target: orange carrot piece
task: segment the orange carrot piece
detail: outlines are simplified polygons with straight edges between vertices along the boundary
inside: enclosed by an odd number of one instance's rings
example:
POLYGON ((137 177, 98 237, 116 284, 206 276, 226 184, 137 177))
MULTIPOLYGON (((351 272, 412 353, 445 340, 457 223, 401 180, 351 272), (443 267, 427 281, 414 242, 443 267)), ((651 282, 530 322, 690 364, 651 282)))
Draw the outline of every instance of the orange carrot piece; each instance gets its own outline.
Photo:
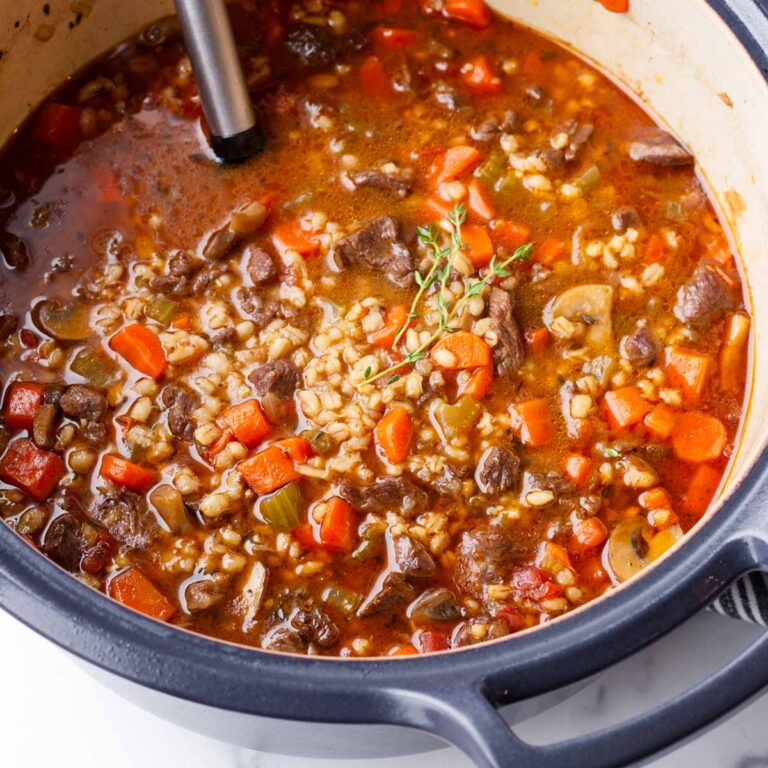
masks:
POLYGON ((443 219, 447 219, 453 207, 454 206, 436 195, 430 195, 424 199, 424 206, 429 215, 435 215, 438 220, 443 219))
POLYGON ((180 330, 190 330, 192 327, 192 318, 188 315, 183 315, 179 317, 174 319, 172 323, 172 328, 180 330))
POLYGON ((408 644, 404 644, 392 646, 389 650, 386 655, 395 657, 404 656, 418 655, 419 651, 410 643, 408 644))
POLYGON ((39 407, 43 404, 45 387, 40 383, 28 381, 18 381, 12 383, 7 390, 4 413, 4 423, 11 429, 29 429, 33 426, 34 416, 39 407))
POLYGON ((339 497, 332 497, 325 503, 325 510, 320 527, 320 541, 328 549, 339 552, 349 552, 353 550, 356 544, 357 534, 357 516, 353 508, 344 500, 339 497))
POLYGON ((629 9, 629 0, 599 0, 600 4, 607 10, 616 13, 626 13, 629 9))
POLYGON ((630 385, 625 387, 607 392, 605 396, 609 425, 614 429, 621 429, 635 425, 639 422, 652 410, 652 406, 642 396, 638 386, 630 385))
POLYGON ((658 403, 648 415, 644 418, 643 423, 650 433, 658 439, 665 440, 671 436, 674 426, 676 416, 676 412, 668 406, 662 403, 658 403))
POLYGON ((667 244, 662 237, 654 233, 650 237, 645 247, 643 255, 643 260, 647 263, 658 263, 666 260, 668 252, 667 244))
POLYGON ((545 349, 548 345, 551 337, 548 331, 545 327, 527 329, 524 333, 524 340, 529 353, 533 355, 545 349))
POLYGON ((522 72, 527 76, 533 78, 539 76, 543 68, 543 61, 540 54, 536 51, 529 51, 525 56, 522 63, 522 72))
POLYGON ((475 167, 480 159, 480 152, 474 147, 466 145, 461 145, 449 148, 442 157, 442 160, 438 159, 435 166, 437 171, 436 186, 438 186, 444 182, 452 180, 475 167))
POLYGON ((376 443, 387 459, 394 464, 403 462, 408 455, 413 435, 413 424, 408 412, 403 406, 398 406, 389 410, 376 425, 374 432, 376 443))
POLYGON ((224 421, 234 434, 237 440, 248 448, 252 448, 256 446, 272 433, 272 427, 259 404, 254 398, 231 407, 224 411, 222 417, 224 421))
POLYGON ((713 367, 713 361, 710 356, 689 349, 676 346, 668 346, 665 351, 665 367, 669 385, 680 389, 685 402, 690 405, 698 405, 700 401, 713 367))
POLYGON ((608 534, 605 524, 599 519, 595 517, 591 517, 579 521, 574 527, 574 537, 579 546, 585 549, 593 549, 601 545, 607 540, 608 534))
POLYGON ((677 457, 687 462, 700 463, 717 460, 721 457, 727 442, 727 433, 725 427, 721 421, 712 415, 698 411, 678 414, 675 422, 672 440, 673 449, 677 457))
POLYGON ((316 234, 303 229, 299 222, 282 224, 274 229, 273 240, 276 246, 281 249, 293 251, 306 258, 310 258, 316 255, 319 249, 319 242, 316 234))
POLYGON ((475 369, 474 371, 465 370, 460 372, 458 383, 458 397, 467 396, 476 400, 480 400, 487 396, 490 391, 493 380, 493 366, 484 366, 475 369))
POLYGON ((508 220, 496 220, 492 229, 493 240, 500 245, 512 251, 525 244, 529 241, 530 233, 530 228, 523 224, 508 220))
POLYGON ((237 465, 237 469, 252 489, 260 495, 268 494, 295 480, 297 480, 302 476, 296 470, 292 458, 277 445, 273 444, 237 465))
POLYGON ((134 566, 114 576, 109 582, 108 592, 109 596, 126 606, 159 620, 166 621, 173 616, 175 609, 173 605, 138 568, 134 566))
POLYGON ((566 243, 561 240, 553 238, 547 238, 540 243, 538 247, 534 249, 533 257, 535 261, 545 266, 551 266, 566 255, 567 247, 566 243))
POLYGON ((419 37, 417 32, 411 29, 378 26, 373 28, 369 34, 374 44, 383 48, 390 50, 398 50, 412 46, 418 41, 419 37))
POLYGON ((394 95, 391 80, 384 66, 378 57, 372 55, 365 59, 359 70, 359 83, 364 93, 375 98, 388 99, 394 95))
POLYGON ((310 441, 305 438, 298 436, 294 436, 276 441, 271 444, 280 448, 296 463, 304 463, 315 455, 315 452, 310 441))
POLYGON ((139 324, 132 324, 120 330, 109 342, 109 346, 138 371, 154 379, 160 378, 166 370, 167 364, 164 350, 158 337, 149 329, 139 324))
POLYGON ((502 89, 501 79, 486 55, 479 55, 462 67, 462 78, 467 87, 476 95, 491 95, 499 93, 502 89))
POLYGON ((702 464, 697 467, 688 484, 686 491, 682 497, 680 507, 683 511, 700 518, 706 511, 710 504, 721 481, 722 472, 709 464, 702 464))
POLYGON ((392 346, 399 331, 408 321, 408 309, 405 305, 400 304, 387 308, 385 313, 384 326, 368 336, 368 342, 378 348, 386 349, 392 346))
POLYGON ((490 221, 495 218, 495 209, 487 193, 480 182, 476 179, 472 179, 467 185, 468 195, 467 202, 468 212, 485 221, 490 221))
POLYGON ((486 266, 491 262, 494 250, 492 241, 485 226, 466 225, 461 228, 461 234, 463 242, 467 246, 466 251, 473 265, 478 268, 486 266))
POLYGON ((478 29, 483 29, 489 26, 493 20, 489 9, 483 0, 446 0, 443 6, 443 13, 445 17, 453 21, 457 21, 478 29))
POLYGON ((514 404, 510 407, 511 425, 513 431, 523 444, 530 447, 543 447, 550 444, 553 440, 555 435, 555 429, 549 411, 547 400, 540 398, 514 404))
POLYGON ((157 481, 157 475, 154 471, 141 466, 121 457, 112 455, 104 455, 99 472, 101 476, 117 484, 139 492, 145 492, 157 481))
POLYGON ((590 458, 575 452, 565 454, 563 470, 565 476, 573 482, 578 488, 582 488, 586 483, 590 475, 592 462, 590 458))
POLYGON ((437 367, 443 370, 458 370, 470 368, 477 368, 492 365, 492 351, 486 342, 479 336, 468 331, 458 331, 442 338, 434 345, 430 353, 431 360, 437 367))

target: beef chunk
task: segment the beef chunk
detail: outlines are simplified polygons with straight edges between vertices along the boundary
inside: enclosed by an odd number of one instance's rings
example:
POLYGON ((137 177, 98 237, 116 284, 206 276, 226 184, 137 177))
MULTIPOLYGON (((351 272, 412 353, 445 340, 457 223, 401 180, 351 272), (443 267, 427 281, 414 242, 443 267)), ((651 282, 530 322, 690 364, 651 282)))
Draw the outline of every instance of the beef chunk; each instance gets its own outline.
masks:
POLYGON ((90 508, 89 516, 100 523, 121 543, 132 548, 140 548, 148 546, 158 535, 160 531, 158 524, 148 509, 144 498, 125 490, 98 497, 90 508))
POLYGON ((402 178, 376 170, 368 170, 348 174, 349 178, 356 187, 369 187, 377 189, 388 190, 395 192, 399 198, 405 198, 412 190, 412 186, 410 182, 402 178))
POLYGON ((487 584, 500 582, 508 569, 521 554, 512 540, 499 526, 489 526, 465 532, 460 540, 455 565, 454 578, 458 587, 464 592, 479 598, 483 597, 483 588, 487 584))
POLYGON ((340 48, 339 40, 328 27, 305 23, 297 23, 287 34, 284 40, 284 46, 288 53, 303 66, 313 68, 325 67, 333 62, 339 54, 340 48))
POLYGON ((42 404, 34 414, 32 435, 34 444, 41 448, 48 449, 52 447, 54 440, 54 433, 58 412, 56 405, 52 404, 42 404))
POLYGON ((219 605, 225 599, 228 580, 219 573, 209 578, 205 578, 188 584, 184 592, 184 597, 187 609, 192 613, 204 611, 219 605))
POLYGON ((350 503, 357 511, 364 512, 382 513, 389 511, 396 511, 406 517, 413 517, 423 511, 427 507, 428 497, 425 491, 419 488, 403 477, 386 477, 377 479, 373 484, 361 487, 354 486, 348 481, 343 481, 340 485, 338 491, 340 496, 350 503))
POLYGON ((248 377, 256 395, 262 397, 271 394, 276 396, 282 400, 287 400, 292 397, 299 383, 299 370, 291 360, 281 359, 263 364, 251 372, 248 377))
POLYGON ((94 421, 99 421, 105 417, 108 409, 108 404, 106 398, 94 388, 87 385, 75 384, 67 387, 59 402, 60 408, 67 417, 77 420, 94 421))
POLYGON ((279 310, 279 306, 277 302, 264 300, 256 289, 243 287, 239 289, 237 295, 242 312, 254 322, 258 329, 265 327, 278 315, 279 310))
POLYGON ((237 342, 238 338, 236 330, 231 327, 226 327, 217 332, 210 337, 210 341, 213 347, 217 349, 233 345, 237 342))
POLYGON ((186 442, 192 442, 195 429, 195 423, 191 415, 192 411, 198 406, 199 402, 198 396, 180 385, 173 384, 165 387, 162 394, 162 404, 167 410, 167 422, 169 430, 173 436, 186 442))
POLYGON ((554 495, 554 502, 560 495, 571 494, 574 492, 574 485, 564 478, 559 473, 552 471, 548 472, 526 471, 523 475, 523 480, 521 494, 521 499, 522 503, 527 503, 527 498, 529 494, 535 491, 551 491, 554 495))
POLYGON ((576 158, 580 150, 586 143, 592 135, 595 127, 591 124, 577 124, 574 122, 568 124, 567 128, 567 132, 569 136, 569 142, 564 151, 564 157, 565 161, 570 162, 576 158))
POLYGON ((103 422, 91 421, 85 424, 82 433, 84 439, 92 445, 98 447, 102 447, 106 442, 108 434, 108 430, 106 426, 103 422))
POLYGON ((463 647, 505 636, 510 634, 510 629, 507 623, 502 619, 493 619, 489 617, 478 617, 457 625, 452 634, 450 644, 452 648, 463 647), (487 629, 484 635, 476 635, 472 630, 473 626, 487 625, 487 629))
POLYGON ((195 276, 191 283, 190 289, 193 294, 198 295, 202 294, 209 289, 212 284, 220 277, 227 272, 227 268, 226 264, 220 263, 214 263, 200 270, 195 276))
POLYGON ((43 403, 50 404, 58 406, 63 395, 66 390, 65 385, 53 384, 49 384, 44 388, 43 403))
POLYGON ((434 83, 431 89, 432 97, 436 103, 451 111, 457 111, 465 108, 469 106, 471 102, 468 95, 461 92, 446 82, 441 80, 434 83))
POLYGON ((182 251, 173 254, 168 263, 168 273, 173 276, 182 276, 187 277, 191 276, 198 271, 202 264, 190 254, 182 251))
POLYGON ((513 314, 514 304, 510 293, 499 288, 492 287, 489 296, 489 315, 492 330, 496 333, 498 341, 493 351, 494 365, 497 375, 501 376, 518 369, 524 358, 524 351, 520 331, 513 314))
POLYGON ((267 285, 277 279, 279 275, 279 268, 270 254, 264 248, 248 245, 244 253, 247 259, 247 271, 250 278, 254 285, 259 286, 267 285))
POLYGON ((694 157, 669 134, 661 130, 647 139, 632 142, 629 148, 629 155, 632 160, 638 162, 645 162, 660 166, 686 166, 694 163, 694 157))
POLYGON ((286 653, 301 654, 305 654, 307 650, 306 644, 300 633, 295 629, 288 627, 276 627, 267 632, 262 639, 262 648, 268 650, 286 653))
POLYGON ((356 264, 361 264, 377 271, 384 272, 391 282, 402 288, 412 285, 414 265, 411 253, 401 238, 400 225, 395 219, 389 216, 382 216, 371 221, 364 227, 335 245, 331 257, 341 266, 346 267, 356 264))
POLYGON ((200 263, 189 254, 184 252, 177 252, 168 260, 168 274, 153 278, 150 282, 150 287, 154 290, 167 295, 182 296, 188 293, 190 279, 200 268, 200 263))
POLYGON ((623 206, 614 211, 611 216, 611 225, 616 232, 623 233, 629 228, 638 229, 641 225, 640 217, 636 209, 630 206, 623 206))
POLYGON ((378 578, 373 588, 357 611, 357 616, 363 618, 379 614, 388 614, 393 612, 405 603, 410 601, 413 597, 414 591, 402 573, 394 572, 389 572, 386 576, 378 578))
POLYGON ((340 634, 338 627, 326 613, 315 606, 308 608, 303 608, 295 612, 291 619, 291 624, 307 642, 314 643, 323 648, 328 648, 332 646, 338 641, 340 634))
POLYGON ((439 495, 456 498, 461 494, 462 488, 462 478, 456 468, 451 464, 445 464, 441 474, 431 481, 431 486, 439 495))
POLYGON ((503 133, 511 133, 515 129, 517 121, 517 116, 514 110, 506 110, 500 119, 496 116, 492 116, 487 119, 470 130, 471 137, 477 141, 489 141, 497 137, 503 133))
POLYGON ((395 562, 400 572, 409 577, 429 578, 435 575, 436 569, 434 561, 423 545, 405 533, 393 537, 393 550, 395 562))
POLYGON ((81 522, 74 514, 67 512, 55 518, 46 531, 42 546, 43 552, 50 558, 69 571, 74 571, 78 569, 84 553, 85 544, 81 531, 81 522))
POLYGON ((661 350, 661 345, 647 325, 641 325, 632 333, 622 338, 619 345, 620 354, 626 359, 640 366, 647 366, 652 364, 659 354, 661 350))
POLYGON ((18 317, 12 313, 7 313, 0 315, 0 343, 4 342, 17 331, 19 324, 18 317))
POLYGON ((493 496, 510 490, 517 482, 520 471, 520 459, 512 450, 498 446, 493 446, 483 453, 478 463, 475 477, 479 488, 486 495, 493 496))
POLYGON ((461 615, 461 611, 456 601, 455 595, 450 590, 441 587, 427 590, 409 605, 407 613, 409 619, 417 623, 421 621, 453 621, 461 615))
POLYGON ((679 321, 696 325, 707 325, 717 318, 726 310, 733 306, 733 299, 727 286, 715 270, 704 264, 699 264, 688 281, 681 286, 678 292, 674 313, 679 321))
POLYGON ((32 254, 26 241, 13 234, 6 232, 4 238, 0 243, 0 254, 10 268, 22 272, 26 271, 30 268, 32 261, 32 254))

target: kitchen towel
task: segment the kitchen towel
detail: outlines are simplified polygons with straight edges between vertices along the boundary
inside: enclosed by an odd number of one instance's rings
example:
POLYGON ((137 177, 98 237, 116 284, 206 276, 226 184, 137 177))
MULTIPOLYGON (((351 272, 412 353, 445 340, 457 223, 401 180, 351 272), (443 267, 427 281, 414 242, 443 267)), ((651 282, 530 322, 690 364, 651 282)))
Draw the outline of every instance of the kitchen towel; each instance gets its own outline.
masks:
POLYGON ((711 605, 711 609, 723 615, 752 622, 768 628, 768 575, 762 572, 752 572, 741 577, 718 597, 711 605))

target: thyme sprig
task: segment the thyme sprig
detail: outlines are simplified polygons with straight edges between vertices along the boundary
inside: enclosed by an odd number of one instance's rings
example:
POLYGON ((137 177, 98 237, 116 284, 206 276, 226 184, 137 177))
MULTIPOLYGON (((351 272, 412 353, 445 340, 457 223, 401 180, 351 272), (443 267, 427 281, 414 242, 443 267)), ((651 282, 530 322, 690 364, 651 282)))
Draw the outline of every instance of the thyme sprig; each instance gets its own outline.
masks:
POLYGON ((484 276, 467 284, 463 295, 451 303, 446 298, 447 283, 458 257, 468 246, 462 241, 461 228, 466 220, 466 208, 462 203, 452 209, 447 218, 451 231, 448 246, 442 246, 435 225, 417 228, 417 234, 420 242, 431 251, 432 263, 426 277, 416 271, 415 279, 419 289, 412 303, 405 322, 398 331, 391 347, 395 349, 413 321, 420 317, 419 305, 429 290, 437 284, 438 327, 423 343, 397 363, 374 375, 369 366, 365 371, 363 380, 356 386, 360 387, 388 376, 387 384, 393 384, 402 377, 396 372, 406 366, 414 364, 425 357, 432 345, 445 335, 458 331, 451 324, 473 297, 481 294, 485 287, 495 278, 504 279, 512 274, 508 268, 515 263, 529 260, 533 245, 528 243, 517 248, 511 256, 499 262, 494 255, 484 276))

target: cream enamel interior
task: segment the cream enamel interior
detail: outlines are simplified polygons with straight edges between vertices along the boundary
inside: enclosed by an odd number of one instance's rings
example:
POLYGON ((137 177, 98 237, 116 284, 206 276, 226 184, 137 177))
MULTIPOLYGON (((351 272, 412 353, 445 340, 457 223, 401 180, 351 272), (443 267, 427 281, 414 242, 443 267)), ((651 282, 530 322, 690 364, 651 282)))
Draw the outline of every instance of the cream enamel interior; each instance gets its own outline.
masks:
MULTIPOLYGON (((763 138, 768 119, 768 86, 740 43, 705 0, 679 0, 665 4, 661 14, 658 0, 632 0, 630 14, 610 14, 593 0, 489 0, 494 9, 563 43, 586 56, 635 94, 653 114, 670 127, 695 153, 701 173, 731 228, 733 242, 741 256, 753 317, 752 389, 738 453, 725 483, 725 492, 743 478, 768 441, 766 420, 759 416, 768 410, 768 367, 759 359, 766 346, 768 302, 768 272, 764 248, 768 240, 768 145, 763 138)), ((170 0, 95 0, 78 23, 68 4, 53 4, 48 16, 37 0, 0 4, 0 143, 4 143, 32 108, 67 77, 113 46, 173 10, 170 0)))

